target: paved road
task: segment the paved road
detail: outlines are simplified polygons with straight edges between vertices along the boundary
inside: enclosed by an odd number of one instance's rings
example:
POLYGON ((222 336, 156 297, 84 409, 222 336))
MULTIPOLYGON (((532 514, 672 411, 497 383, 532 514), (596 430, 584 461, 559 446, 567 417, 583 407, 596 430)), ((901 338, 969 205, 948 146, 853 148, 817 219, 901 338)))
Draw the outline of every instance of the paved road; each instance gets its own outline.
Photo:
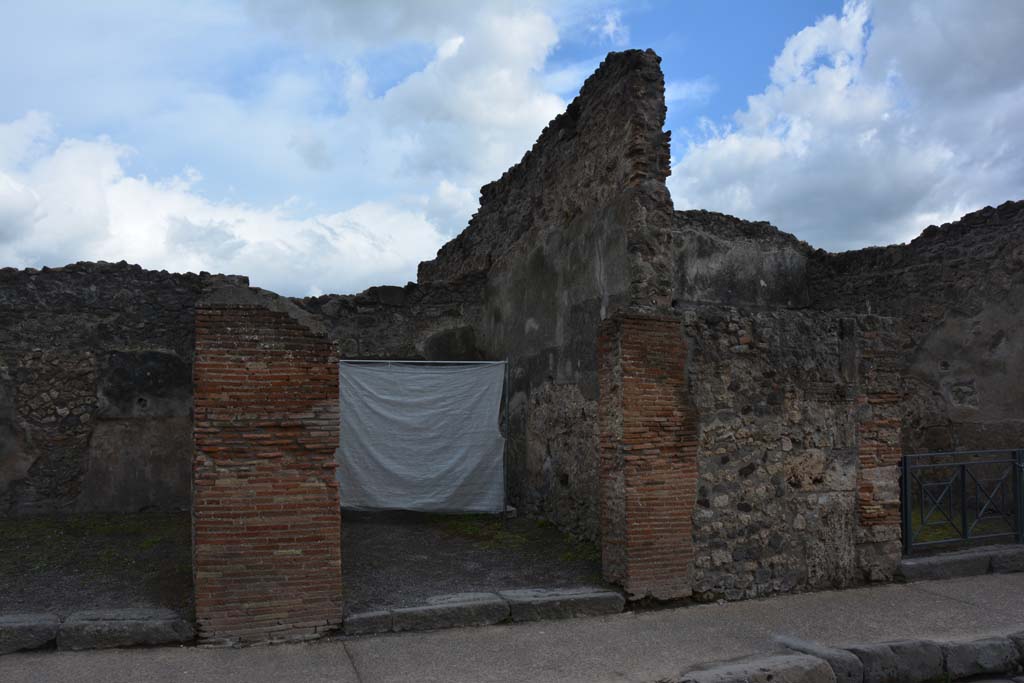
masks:
POLYGON ((1001 634, 1024 630, 1024 574, 998 575, 787 596, 768 599, 585 619, 395 635, 238 650, 194 648, 162 648, 74 653, 54 652, 0 656, 0 682, 70 681, 112 683, 144 681, 236 681, 245 683, 311 681, 370 683, 389 681, 445 682, 476 681, 649 681, 685 670, 694 664, 770 651, 775 635, 789 635, 829 644, 909 638, 949 639, 1001 634))

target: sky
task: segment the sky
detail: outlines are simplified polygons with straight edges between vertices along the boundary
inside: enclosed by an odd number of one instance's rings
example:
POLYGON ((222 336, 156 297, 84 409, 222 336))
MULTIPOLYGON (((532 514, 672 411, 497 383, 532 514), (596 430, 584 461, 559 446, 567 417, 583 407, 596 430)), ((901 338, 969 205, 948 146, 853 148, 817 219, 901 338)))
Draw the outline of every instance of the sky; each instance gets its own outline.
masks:
POLYGON ((81 260, 129 261, 153 269, 247 274, 254 285, 295 296, 357 292, 369 286, 415 281, 416 266, 464 228, 478 205, 479 189, 521 158, 550 119, 562 112, 608 51, 652 47, 663 59, 673 166, 668 185, 677 209, 701 208, 769 222, 816 246, 834 251, 909 241, 928 225, 952 221, 969 211, 1024 197, 1024 7, 1019 0, 829 0, 745 1, 481 0, 212 0, 172 3, 138 0, 0 2, 0 267, 58 266, 81 260))

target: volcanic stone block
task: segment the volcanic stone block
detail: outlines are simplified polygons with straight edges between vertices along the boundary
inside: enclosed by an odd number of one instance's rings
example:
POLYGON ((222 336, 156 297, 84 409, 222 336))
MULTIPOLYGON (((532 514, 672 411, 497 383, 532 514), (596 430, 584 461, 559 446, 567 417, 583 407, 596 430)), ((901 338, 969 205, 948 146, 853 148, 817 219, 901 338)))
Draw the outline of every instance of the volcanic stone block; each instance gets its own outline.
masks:
POLYGON ((1024 572, 1024 548, 1017 547, 1015 548, 1008 548, 994 551, 991 556, 991 570, 995 573, 1011 573, 1024 572))
POLYGON ((41 613, 23 613, 19 614, 0 615, 0 655, 18 651, 36 649, 42 647, 55 640, 60 626, 60 620, 56 615, 41 613))
POLYGON ((775 640, 790 650, 820 658, 827 662, 835 675, 837 683, 861 683, 863 679, 863 665, 857 656, 846 650, 831 648, 810 642, 788 637, 780 637, 775 640))
POLYGON ((616 592, 583 587, 564 589, 531 589, 511 590, 499 592, 500 596, 508 601, 513 621, 526 621, 612 614, 621 612, 625 602, 623 596, 616 592))
POLYGON ((951 679, 955 679, 984 674, 1011 673, 1016 670, 1020 654, 1014 642, 1008 638, 993 637, 973 641, 944 643, 942 647, 945 659, 946 669, 951 679))
POLYGON ((392 610, 393 631, 406 631, 489 625, 503 621, 509 617, 509 605, 494 593, 461 593, 430 598, 427 605, 392 610))
POLYGON ((943 680, 945 675, 942 648, 936 643, 928 641, 907 641, 852 646, 845 648, 858 657, 863 665, 863 683, 920 683, 943 680))
POLYGON ((679 678, 674 683, 835 683, 836 679, 828 663, 821 659, 807 655, 774 655, 714 665, 703 669, 688 672, 679 678))
POLYGON ((71 614, 60 628, 58 635, 58 647, 62 650, 78 650, 110 648, 143 645, 181 644, 191 641, 195 637, 192 625, 172 610, 156 609, 129 608, 123 609, 82 611, 71 614))

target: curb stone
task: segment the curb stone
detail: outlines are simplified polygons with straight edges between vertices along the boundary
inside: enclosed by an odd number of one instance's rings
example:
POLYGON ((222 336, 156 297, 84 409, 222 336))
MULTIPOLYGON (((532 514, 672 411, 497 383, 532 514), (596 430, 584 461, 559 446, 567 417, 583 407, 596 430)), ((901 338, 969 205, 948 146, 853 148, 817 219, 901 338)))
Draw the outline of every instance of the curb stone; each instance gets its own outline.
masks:
POLYGON ((937 580, 989 574, 992 558, 992 549, 978 549, 944 554, 927 557, 909 558, 901 561, 897 572, 908 582, 927 580, 937 580))
POLYGON ((129 608, 121 609, 80 611, 71 614, 60 627, 57 638, 58 649, 65 650, 101 649, 139 645, 183 644, 194 640, 193 626, 171 609, 156 609, 129 608))
POLYGON ((56 640, 61 621, 56 615, 45 613, 21 613, 17 614, 0 615, 0 655, 11 653, 16 651, 37 649, 43 647, 56 640))
POLYGON ((448 596, 436 596, 431 604, 421 606, 391 610, 392 628, 395 632, 405 631, 488 625, 503 621, 509 617, 509 605, 495 594, 478 594, 456 594, 448 596))
POLYGON ((618 592, 588 587, 562 589, 522 589, 503 591, 496 593, 459 593, 428 598, 425 604, 412 607, 354 613, 345 617, 342 627, 343 633, 350 636, 488 625, 511 620, 516 622, 614 614, 622 612, 626 601, 618 592))
POLYGON ((528 589, 501 591, 499 595, 509 602, 512 620, 517 622, 547 619, 557 619, 581 616, 596 616, 620 613, 626 604, 623 596, 613 591, 579 588, 577 589, 528 589))
POLYGON ((831 668, 835 676, 837 683, 861 683, 864 679, 864 668, 859 657, 846 650, 832 648, 786 636, 778 636, 774 640, 784 647, 796 652, 813 656, 825 660, 831 668))
POLYGON ((843 646, 859 658, 863 666, 863 683, 923 683, 945 679, 943 651, 938 643, 927 641, 907 640, 884 643, 843 646))
POLYGON ((716 664, 690 671, 677 678, 663 679, 665 683, 835 683, 836 677, 826 661, 813 656, 798 654, 784 654, 752 658, 716 664))
POLYGON ((1012 672, 1016 669, 1021 655, 1015 643, 1009 638, 992 637, 979 640, 944 643, 942 646, 946 670, 952 679, 964 678, 984 674, 1000 674, 1012 672))

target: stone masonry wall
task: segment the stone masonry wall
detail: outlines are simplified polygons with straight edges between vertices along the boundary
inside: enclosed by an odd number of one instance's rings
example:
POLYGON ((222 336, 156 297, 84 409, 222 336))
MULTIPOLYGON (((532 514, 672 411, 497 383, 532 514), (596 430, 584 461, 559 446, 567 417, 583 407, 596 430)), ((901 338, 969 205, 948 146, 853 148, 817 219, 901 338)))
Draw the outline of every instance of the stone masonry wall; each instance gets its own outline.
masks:
POLYGON ((814 308, 878 313, 900 319, 902 338, 897 341, 901 361, 907 369, 908 395, 903 407, 903 448, 908 452, 1020 447, 1024 442, 1024 385, 1016 379, 1024 374, 1024 332, 1018 322, 1024 317, 1024 202, 1016 201, 972 213, 951 224, 929 227, 910 243, 837 254, 815 251, 808 262, 808 281, 814 308))
POLYGON ((251 305, 210 304, 197 309, 195 376, 195 451, 193 506, 195 597, 196 619, 202 643, 237 644, 310 639, 336 628, 342 620, 340 509, 334 457, 339 431, 337 363, 331 344, 282 312, 251 305))
POLYGON ((891 575, 899 558, 899 546, 874 544, 884 533, 862 530, 873 507, 859 495, 864 480, 879 484, 879 504, 889 510, 893 483, 872 475, 867 469, 885 461, 898 449, 898 426, 884 421, 890 416, 867 413, 899 377, 879 372, 870 347, 894 322, 876 316, 842 317, 812 311, 770 310, 755 311, 707 305, 683 308, 683 326, 690 350, 688 362, 689 386, 699 423, 697 507, 694 516, 694 597, 701 600, 748 598, 801 590, 844 587, 891 575))
POLYGON ((194 304, 207 284, 233 278, 148 271, 126 264, 82 263, 54 269, 0 270, 0 516, 73 511, 108 511, 131 512, 147 509, 175 510, 188 508, 191 452, 191 370, 194 304))

